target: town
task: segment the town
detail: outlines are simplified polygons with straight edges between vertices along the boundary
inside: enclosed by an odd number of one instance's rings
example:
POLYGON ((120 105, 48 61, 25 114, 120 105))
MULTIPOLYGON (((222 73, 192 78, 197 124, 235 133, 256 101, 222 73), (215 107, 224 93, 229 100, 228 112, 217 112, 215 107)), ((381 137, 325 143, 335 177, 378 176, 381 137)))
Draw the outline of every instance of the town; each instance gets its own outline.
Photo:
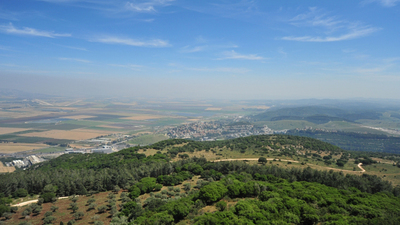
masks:
POLYGON ((253 135, 271 134, 280 133, 286 133, 287 130, 283 130, 275 131, 269 128, 265 125, 261 127, 257 126, 245 121, 240 121, 236 122, 222 120, 218 121, 203 122, 205 121, 191 123, 182 125, 168 130, 167 135, 172 138, 191 139, 201 141, 211 141, 225 139, 231 139, 241 137, 245 137, 253 135))

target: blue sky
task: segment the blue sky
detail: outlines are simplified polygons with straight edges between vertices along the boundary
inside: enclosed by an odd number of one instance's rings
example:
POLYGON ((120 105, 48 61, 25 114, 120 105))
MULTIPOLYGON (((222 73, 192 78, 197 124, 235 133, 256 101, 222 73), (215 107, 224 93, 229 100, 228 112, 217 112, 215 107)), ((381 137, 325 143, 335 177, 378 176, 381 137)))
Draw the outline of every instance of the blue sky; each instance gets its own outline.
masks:
POLYGON ((189 98, 226 99, 288 99, 311 98, 387 98, 398 99, 400 95, 400 0, 306 1, 193 1, 171 0, 119 1, 87 0, 16 0, 0 1, 0 87, 43 93, 85 97, 97 95, 109 96, 189 98))

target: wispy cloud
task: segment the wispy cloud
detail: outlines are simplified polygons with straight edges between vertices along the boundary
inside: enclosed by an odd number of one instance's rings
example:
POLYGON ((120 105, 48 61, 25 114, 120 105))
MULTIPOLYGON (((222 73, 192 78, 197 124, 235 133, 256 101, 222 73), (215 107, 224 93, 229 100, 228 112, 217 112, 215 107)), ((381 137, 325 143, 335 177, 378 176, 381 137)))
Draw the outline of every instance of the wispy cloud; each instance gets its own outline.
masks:
POLYGON ((252 70, 250 70, 245 68, 241 68, 223 67, 211 68, 205 67, 201 67, 203 68, 187 68, 188 70, 204 72, 216 72, 233 73, 246 73, 250 71, 252 70))
POLYGON ((146 41, 141 40, 137 40, 128 38, 112 37, 99 37, 101 38, 96 38, 91 40, 91 41, 96 42, 111 44, 117 44, 133 46, 142 47, 167 47, 171 45, 167 41, 159 39, 145 40, 146 41))
POLYGON ((287 52, 284 51, 283 48, 278 48, 278 53, 286 57, 287 56, 287 52))
POLYGON ((91 61, 82 59, 74 58, 68 58, 62 57, 57 59, 60 59, 58 60, 67 61, 72 61, 84 63, 91 63, 91 61))
POLYGON ((14 64, 9 64, 5 63, 7 64, 0 64, 1 66, 12 67, 23 67, 25 66, 21 66, 14 64))
POLYGON ((326 13, 324 13, 316 7, 310 7, 308 13, 300 14, 289 20, 289 24, 299 27, 311 27, 317 30, 316 31, 326 34, 322 36, 309 35, 299 36, 287 36, 280 38, 283 40, 293 41, 310 42, 331 42, 348 40, 362 37, 367 36, 371 34, 380 30, 380 28, 373 27, 368 25, 364 25, 359 22, 351 22, 341 19, 336 16, 330 16, 326 13))
POLYGON ((55 44, 55 45, 66 48, 77 50, 84 51, 89 51, 85 48, 72 46, 63 45, 55 44))
POLYGON ((6 46, 1 46, 0 44, 0 50, 8 51, 12 51, 11 50, 10 48, 6 46))
POLYGON ((107 64, 110 66, 116 67, 127 68, 133 70, 138 70, 136 71, 142 70, 140 69, 144 66, 133 64, 107 64))
POLYGON ((357 73, 366 74, 382 72, 388 68, 388 66, 378 66, 380 67, 364 68, 357 68, 353 71, 357 73))
POLYGON ((175 0, 151 0, 153 1, 136 2, 138 1, 132 2, 127 2, 125 5, 125 9, 130 11, 142 13, 152 13, 157 12, 156 8, 159 7, 164 7, 169 5, 175 0))
POLYGON ((265 60, 266 58, 259 56, 255 54, 250 54, 244 55, 246 54, 240 54, 236 52, 234 50, 228 51, 223 52, 224 57, 218 58, 219 60, 226 59, 237 59, 254 60, 265 60))
POLYGON ((181 52, 186 53, 191 53, 204 51, 207 47, 207 46, 186 46, 182 48, 181 51, 181 52))
POLYGON ((173 70, 170 70, 174 72, 189 71, 208 72, 214 72, 233 73, 246 73, 252 71, 246 68, 230 67, 190 67, 177 63, 169 63, 168 66, 177 68, 173 70))
POLYGON ((43 31, 37 30, 33 28, 25 27, 21 29, 14 27, 12 23, 11 23, 7 25, 0 25, 0 31, 5 33, 19 35, 36 36, 52 38, 59 37, 69 37, 72 35, 70 34, 62 34, 56 33, 52 31, 43 31))
POLYGON ((361 4, 363 5, 375 2, 383 6, 384 7, 391 7, 396 6, 399 1, 400 3, 400 0, 364 0, 366 1, 362 1, 361 4))

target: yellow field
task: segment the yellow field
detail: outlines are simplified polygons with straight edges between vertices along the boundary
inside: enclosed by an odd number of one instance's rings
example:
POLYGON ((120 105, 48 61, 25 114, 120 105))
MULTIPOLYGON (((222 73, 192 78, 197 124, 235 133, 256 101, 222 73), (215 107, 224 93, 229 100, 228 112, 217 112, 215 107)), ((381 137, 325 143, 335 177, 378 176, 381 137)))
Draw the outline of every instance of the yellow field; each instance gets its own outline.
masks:
POLYGON ((127 117, 122 118, 122 119, 131 120, 140 120, 155 119, 163 118, 163 116, 157 115, 148 115, 142 114, 144 115, 138 115, 127 117))
POLYGON ((219 111, 223 109, 221 108, 216 108, 208 107, 210 108, 206 108, 205 110, 212 111, 219 111))
POLYGON ((76 120, 83 119, 92 118, 96 116, 82 115, 76 115, 74 116, 66 116, 61 118, 73 119, 76 120))
POLYGON ((132 106, 134 106, 138 104, 136 102, 130 103, 115 102, 114 102, 111 104, 117 105, 132 106))
POLYGON ((17 132, 28 130, 30 129, 20 128, 14 128, 0 127, 0 135, 5 134, 17 132))
POLYGON ((40 116, 44 115, 48 115, 49 113, 47 112, 31 110, 31 109, 23 111, 20 109, 19 108, 18 112, 6 111, 0 111, 0 117, 14 118, 29 117, 40 116))
POLYGON ((2 162, 0 162, 0 173, 12 172, 15 171, 15 167, 8 167, 4 166, 2 162))
POLYGON ((12 153, 26 151, 35 149, 39 149, 47 147, 49 147, 48 145, 44 144, 34 144, 16 143, 0 143, 0 153, 12 153))
POLYGON ((122 127, 107 125, 98 125, 100 126, 96 126, 99 127, 107 128, 118 129, 125 129, 122 127))
POLYGON ((242 106, 242 108, 250 108, 257 109, 261 109, 265 110, 271 108, 268 106, 260 105, 258 106, 242 106))
POLYGON ((107 135, 114 132, 112 132, 95 130, 85 129, 76 129, 72 130, 68 130, 70 131, 64 130, 53 130, 41 132, 37 132, 25 134, 20 135, 20 136, 33 137, 41 137, 58 139, 79 140, 83 140, 95 138, 99 136, 107 135))

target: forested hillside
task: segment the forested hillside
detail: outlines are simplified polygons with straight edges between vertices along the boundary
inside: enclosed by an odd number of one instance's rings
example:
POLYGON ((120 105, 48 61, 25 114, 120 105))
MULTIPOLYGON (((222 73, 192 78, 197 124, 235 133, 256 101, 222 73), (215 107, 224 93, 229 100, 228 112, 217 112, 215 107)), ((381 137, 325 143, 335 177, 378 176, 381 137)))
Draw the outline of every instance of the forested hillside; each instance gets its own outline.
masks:
POLYGON ((357 120, 364 119, 378 119, 382 114, 378 112, 361 110, 363 111, 355 111, 345 110, 337 108, 326 107, 320 106, 304 106, 302 107, 288 108, 276 109, 272 109, 254 116, 252 118, 256 121, 267 121, 290 120, 303 120, 311 122, 317 124, 321 124, 326 123, 330 121, 346 121, 353 122, 357 120))
POLYGON ((0 192, 4 194, 1 199, 1 214, 14 212, 8 205, 10 197, 31 194, 39 194, 43 202, 52 202, 56 196, 85 195, 121 188, 129 192, 119 213, 115 213, 113 220, 127 220, 136 224, 170 224, 182 222, 201 224, 220 224, 224 221, 232 221, 231 224, 311 224, 315 223, 334 224, 380 224, 384 221, 388 224, 397 224, 400 220, 400 187, 394 187, 388 182, 375 175, 346 175, 341 172, 315 170, 305 166, 301 168, 287 168, 274 165, 262 164, 252 165, 242 161, 222 162, 210 162, 203 158, 188 158, 184 154, 199 151, 219 152, 221 148, 234 152, 258 151, 267 153, 276 151, 280 154, 296 154, 313 150, 332 156, 339 155, 338 163, 354 158, 373 164, 368 157, 360 158, 357 152, 348 152, 330 144, 312 138, 281 135, 264 135, 223 141, 203 142, 176 139, 163 141, 146 147, 133 147, 108 155, 87 154, 83 155, 65 155, 33 167, 29 170, 0 175, 0 192), (162 191, 163 187, 172 187, 192 179, 195 175, 201 177, 194 189, 188 188, 187 194, 177 195, 162 191), (201 209, 217 206, 219 212, 203 214, 201 209), (138 201, 137 197, 146 195, 154 192, 145 202, 138 201), (148 156, 137 152, 146 150, 158 152, 148 156), (171 159, 179 157, 184 159, 172 162, 171 159))
POLYGON ((400 154, 400 137, 393 137, 385 135, 369 134, 350 132, 334 131, 336 132, 328 132, 316 130, 289 130, 286 134, 291 135, 309 137, 333 144, 343 149, 357 151, 376 152, 395 153, 400 154))

